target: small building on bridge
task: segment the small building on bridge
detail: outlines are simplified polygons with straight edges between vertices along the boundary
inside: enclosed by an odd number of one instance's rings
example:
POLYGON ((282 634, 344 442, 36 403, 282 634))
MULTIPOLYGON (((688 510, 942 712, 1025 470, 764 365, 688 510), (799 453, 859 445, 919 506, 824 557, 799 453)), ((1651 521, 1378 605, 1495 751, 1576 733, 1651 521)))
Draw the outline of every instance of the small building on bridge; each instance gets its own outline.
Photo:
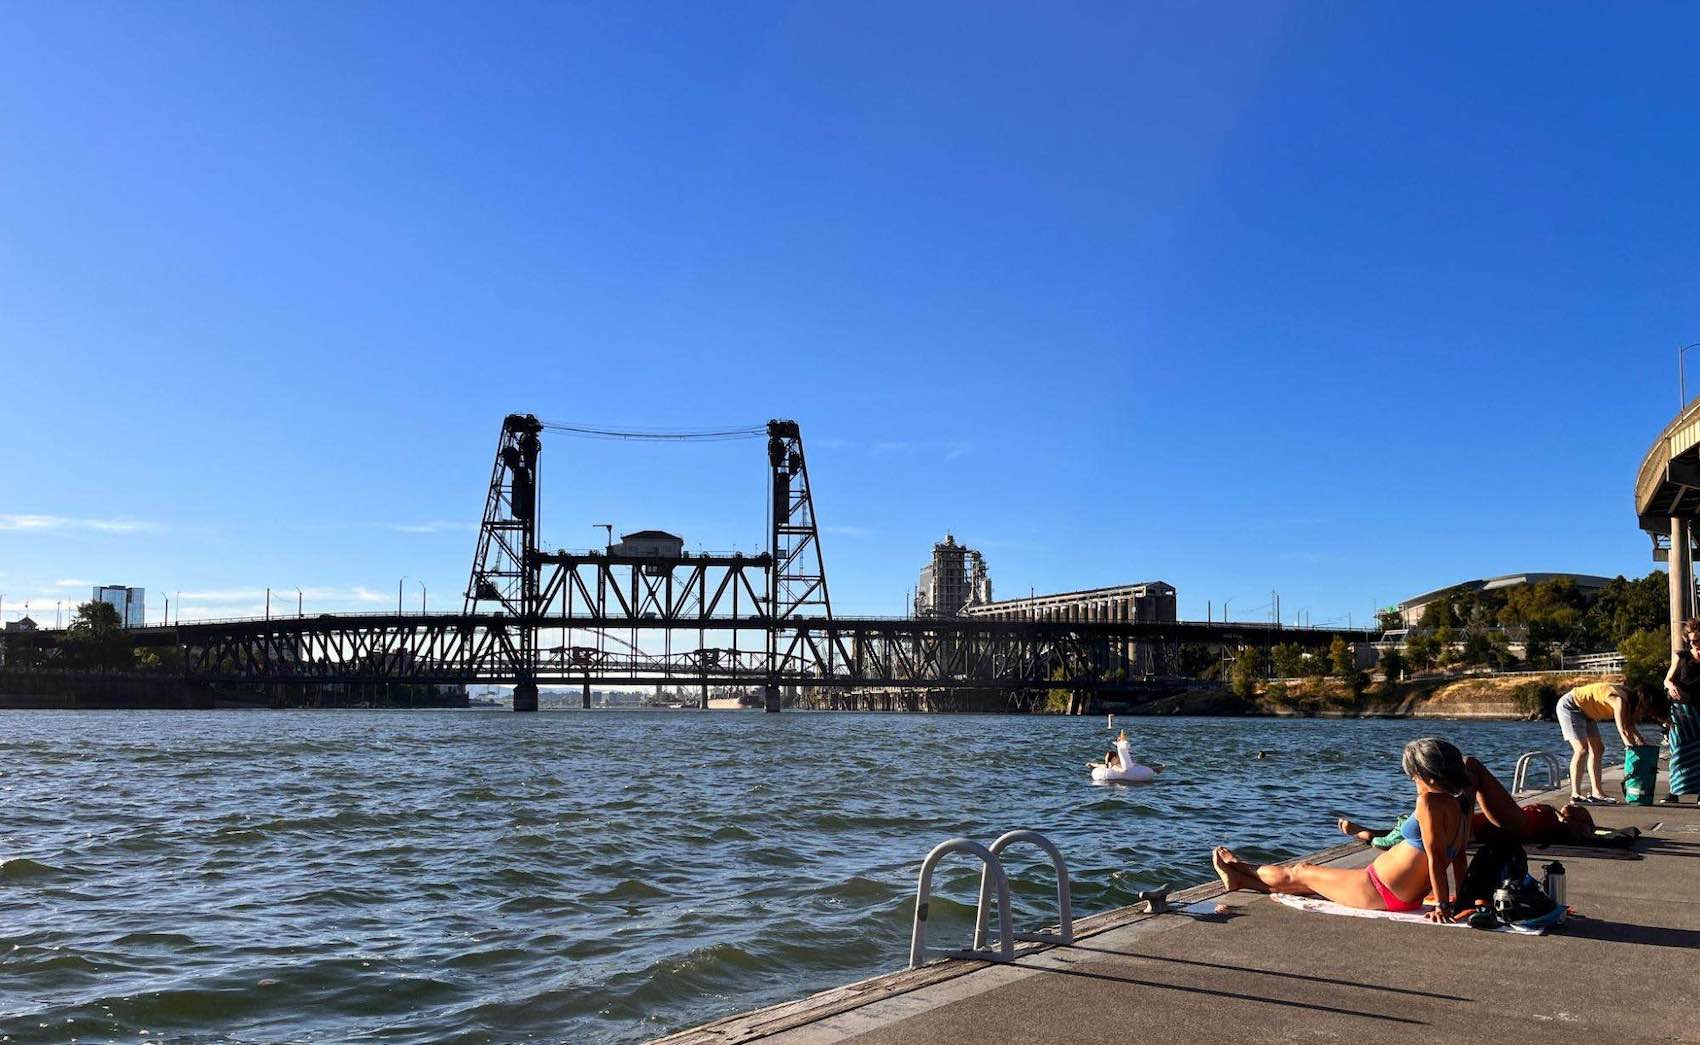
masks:
POLYGON ((658 530, 642 530, 622 535, 621 541, 612 545, 609 550, 612 555, 632 557, 677 559, 683 556, 683 538, 658 530))

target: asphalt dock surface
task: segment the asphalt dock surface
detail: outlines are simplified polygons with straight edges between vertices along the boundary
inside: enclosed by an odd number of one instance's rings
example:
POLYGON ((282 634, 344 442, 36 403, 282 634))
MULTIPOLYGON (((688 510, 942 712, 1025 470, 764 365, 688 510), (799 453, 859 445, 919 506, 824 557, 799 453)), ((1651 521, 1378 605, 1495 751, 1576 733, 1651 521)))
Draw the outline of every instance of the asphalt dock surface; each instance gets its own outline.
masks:
MULTIPOLYGON (((1291 909, 1263 895, 1209 884, 1175 894, 1171 913, 1150 914, 1133 907, 1077 921, 1073 946, 1028 947, 1012 964, 951 960, 867 980, 790 1003, 733 1016, 661 1039, 668 1045, 730 1045, 757 1040, 775 1045, 982 1045, 991 1042, 1127 1045, 1137 1043, 1335 1041, 1556 1042, 1700 1041, 1700 806, 1593 807, 1598 827, 1638 827, 1644 836, 1630 852, 1551 845, 1528 847, 1532 871, 1556 858, 1566 866, 1571 920, 1544 938, 1328 915, 1291 909)), ((1314 862, 1363 867, 1376 853, 1353 841, 1309 858, 1314 862)), ((1519 799, 1563 803, 1558 792, 1519 799)))

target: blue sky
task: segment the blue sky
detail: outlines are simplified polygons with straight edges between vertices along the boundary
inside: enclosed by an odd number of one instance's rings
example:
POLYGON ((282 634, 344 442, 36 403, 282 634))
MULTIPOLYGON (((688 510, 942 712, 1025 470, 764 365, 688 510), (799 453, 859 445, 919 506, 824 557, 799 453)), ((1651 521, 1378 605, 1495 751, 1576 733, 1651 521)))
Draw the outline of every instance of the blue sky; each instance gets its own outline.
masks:
MULTIPOLYGON (((1162 578, 1178 586, 1183 616, 1265 614, 1269 590, 1322 623, 1455 580, 1531 568, 1638 574, 1652 565, 1631 506, 1635 466, 1676 405, 1675 347, 1700 338, 1700 142, 1689 52, 1700 18, 1682 5, 1146 5, 826 4, 382 5, 12 4, 0 13, 0 419, 0 585, 7 619, 110 581, 181 593, 187 616, 256 612, 266 585, 315 611, 390 606, 404 574, 409 605, 459 603, 501 416, 687 429, 796 417, 808 448, 836 606, 847 613, 899 612, 932 543, 948 531, 983 549, 1002 595, 1162 578)), ((653 448, 555 437, 545 443, 545 536, 553 546, 599 545, 595 523, 671 529, 699 548, 758 548, 763 521, 760 443, 653 448)))

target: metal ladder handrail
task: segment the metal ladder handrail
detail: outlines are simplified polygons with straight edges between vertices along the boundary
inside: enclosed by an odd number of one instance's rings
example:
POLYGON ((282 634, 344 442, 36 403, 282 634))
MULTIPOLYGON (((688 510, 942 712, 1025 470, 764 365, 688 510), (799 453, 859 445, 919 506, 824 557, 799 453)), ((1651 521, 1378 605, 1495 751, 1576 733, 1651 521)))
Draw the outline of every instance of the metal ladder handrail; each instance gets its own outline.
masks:
MULTIPOLYGON (((986 847, 966 838, 955 838, 936 845, 923 860, 918 878, 909 967, 918 968, 925 964, 928 955, 983 960, 1012 961, 1014 957, 1014 936, 1011 923, 1011 896, 1006 875, 998 856, 986 847), (980 949, 977 929, 974 949, 962 950, 929 949, 926 945, 926 932, 932 873, 938 862, 952 852, 964 852, 978 857, 983 863, 982 881, 990 873, 997 890, 1000 936, 1000 946, 996 952, 980 949)), ((984 920, 983 902, 976 914, 976 927, 984 920)))
POLYGON ((1512 793, 1517 794, 1533 789, 1526 787, 1531 766, 1539 765, 1546 770, 1548 780, 1547 789, 1557 789, 1566 778, 1566 774, 1557 758, 1545 750, 1533 750, 1520 756, 1514 771, 1512 793))
MULTIPOLYGON (((1006 833, 993 842, 987 849, 998 858, 1008 846, 1017 842, 1026 842, 1036 845, 1049 855, 1057 876, 1057 891, 1059 915, 1058 931, 1013 932, 1013 940, 1056 944, 1066 946, 1073 943, 1071 893, 1070 880, 1064 859, 1059 849, 1038 831, 1018 829, 1006 833)), ((978 951, 984 947, 987 924, 986 909, 991 893, 990 864, 983 868, 977 908, 973 948, 978 951)), ((1008 922, 999 922, 1005 941, 1009 941, 1011 930, 1008 922)))

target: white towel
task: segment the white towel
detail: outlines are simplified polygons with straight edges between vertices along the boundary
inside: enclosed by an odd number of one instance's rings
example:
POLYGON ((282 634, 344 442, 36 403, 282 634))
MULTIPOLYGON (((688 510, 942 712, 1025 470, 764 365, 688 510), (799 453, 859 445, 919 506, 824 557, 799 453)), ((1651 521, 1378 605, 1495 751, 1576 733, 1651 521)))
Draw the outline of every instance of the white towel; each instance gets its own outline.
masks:
POLYGON ((1301 910, 1318 913, 1387 920, 1437 926, 1468 927, 1462 922, 1436 922, 1428 920, 1422 912, 1394 912, 1383 910, 1370 910, 1350 907, 1324 898, 1272 893, 1272 898, 1285 905, 1301 910))

